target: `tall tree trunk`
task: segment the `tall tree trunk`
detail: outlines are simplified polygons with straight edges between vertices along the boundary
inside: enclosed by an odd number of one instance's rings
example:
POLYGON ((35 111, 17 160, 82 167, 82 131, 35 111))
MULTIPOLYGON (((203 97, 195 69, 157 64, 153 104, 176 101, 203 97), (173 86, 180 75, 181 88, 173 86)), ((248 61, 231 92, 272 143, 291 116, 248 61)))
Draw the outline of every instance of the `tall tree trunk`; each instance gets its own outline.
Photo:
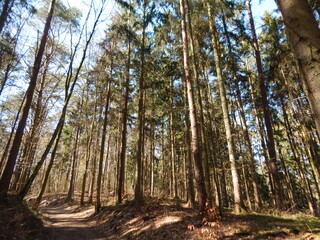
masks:
MULTIPOLYGON (((71 165, 71 175, 69 184, 69 188, 66 200, 68 202, 72 201, 73 199, 74 190, 76 173, 76 165, 77 159, 78 145, 80 132, 80 128, 78 125, 76 132, 76 136, 74 146, 72 153, 73 153, 71 165)), ((82 110, 82 107, 81 108, 82 110)))
POLYGON ((110 134, 108 137, 107 147, 106 156, 105 155, 106 162, 104 166, 104 168, 102 184, 104 187, 107 199, 108 202, 108 194, 109 196, 108 187, 108 183, 110 179, 109 175, 110 171, 110 162, 111 162, 109 158, 110 150, 110 142, 112 137, 110 134))
POLYGON ((55 144, 54 148, 53 148, 51 156, 48 164, 47 169, 45 172, 45 173, 41 187, 41 189, 36 201, 37 205, 38 204, 40 203, 47 186, 47 181, 48 183, 50 173, 54 162, 55 156, 59 143, 60 138, 62 133, 62 128, 60 128, 58 134, 55 144))
POLYGON ((209 83, 208 79, 206 79, 207 83, 205 89, 204 99, 206 103, 207 107, 207 114, 209 123, 208 134, 209 137, 207 143, 208 155, 213 167, 213 176, 215 187, 216 192, 215 201, 216 205, 218 206, 220 215, 222 216, 222 209, 223 205, 221 195, 222 184, 220 183, 217 168, 218 170, 217 152, 217 148, 216 143, 217 145, 218 139, 214 136, 216 135, 213 130, 215 128, 213 119, 214 117, 214 112, 212 109, 213 104, 212 101, 211 94, 209 90, 209 83))
POLYGON ((128 111, 129 89, 130 79, 130 75, 131 53, 131 40, 129 36, 128 38, 128 42, 127 63, 127 71, 126 80, 124 85, 125 89, 124 98, 124 103, 122 115, 122 123, 121 144, 120 163, 119 176, 118 193, 118 197, 117 202, 120 203, 122 202, 123 192, 124 192, 125 172, 125 161, 126 157, 127 135, 127 127, 128 111))
MULTIPOLYGON (((296 148, 296 145, 293 139, 294 139, 294 137, 292 129, 289 121, 288 116, 286 109, 286 107, 284 104, 283 98, 281 97, 282 110, 284 121, 285 128, 291 150, 292 152, 293 158, 296 162, 300 161, 298 159, 296 148)), ((292 181, 290 176, 286 168, 284 161, 280 159, 282 162, 283 167, 285 171, 285 175, 287 179, 289 190, 290 196, 291 194, 291 199, 290 199, 297 208, 297 199, 295 195, 295 193, 292 186, 292 181)), ((278 146, 279 152, 280 155, 281 153, 280 146, 279 148, 278 146)))
MULTIPOLYGON (((155 125, 153 122, 151 125, 151 132, 150 155, 150 196, 154 196, 154 186, 155 188, 154 179, 154 169, 155 149, 155 125)), ((154 101, 153 104, 154 106, 154 101)))
POLYGON ((40 69, 42 58, 45 48, 50 27, 56 0, 52 0, 49 8, 49 12, 46 21, 38 52, 35 59, 29 84, 26 94, 25 104, 23 108, 22 113, 16 132, 10 152, 7 163, 0 181, 0 198, 6 198, 10 183, 13 172, 20 147, 29 112, 31 106, 38 75, 40 69))
MULTIPOLYGON (((116 153, 115 155, 116 169, 114 179, 115 179, 114 186, 114 193, 113 198, 115 199, 117 198, 118 182, 119 184, 120 175, 119 177, 120 171, 120 162, 121 148, 121 144, 122 138, 121 140, 122 128, 122 120, 121 122, 122 113, 120 110, 118 113, 118 120, 116 138, 116 143, 114 148, 116 153)), ((121 95, 119 92, 119 100, 121 95)))
POLYGON ((253 105, 254 115, 256 124, 258 131, 263 154, 265 160, 265 164, 267 168, 268 172, 268 176, 270 184, 269 184, 271 195, 273 196, 273 200, 275 199, 274 194, 275 196, 274 190, 274 186, 273 181, 271 176, 270 163, 269 157, 266 144, 265 141, 265 132, 262 126, 262 124, 259 115, 258 109, 255 100, 256 102, 255 90, 254 92, 253 82, 247 65, 248 76, 247 74, 250 91, 250 93, 251 101, 253 105))
MULTIPOLYGON (((192 22, 190 11, 188 11, 188 17, 189 19, 188 24, 190 35, 190 48, 192 56, 192 66, 194 75, 194 79, 196 90, 199 109, 199 114, 201 138, 200 137, 201 142, 201 146, 203 147, 204 168, 206 189, 208 196, 209 205, 212 206, 213 204, 213 199, 211 182, 210 173, 209 156, 206 138, 205 125, 202 96, 200 86, 198 63, 198 61, 195 50, 195 44, 194 42, 192 22)), ((187 6, 188 9, 189 7, 189 0, 186 0, 187 6)))
POLYGON ((214 51, 215 63, 217 75, 219 89, 224 122, 227 141, 228 146, 229 158, 231 165, 231 170, 233 187, 235 210, 236 213, 240 213, 244 207, 242 199, 239 179, 239 175, 237 170, 237 166, 236 153, 234 143, 234 138, 232 132, 227 101, 225 88, 222 74, 221 59, 219 45, 215 23, 215 17, 212 13, 212 9, 211 5, 207 0, 206 4, 209 18, 209 25, 211 33, 211 39, 214 51))
POLYGON ((292 50, 295 56, 299 66, 301 74, 301 80, 315 119, 316 127, 319 135, 320 133, 320 39, 320 30, 311 8, 307 0, 276 0, 279 8, 282 14, 287 33, 288 39, 292 50))
MULTIPOLYGON (((104 118, 103 126, 101 143, 99 160, 98 171, 97 181, 96 200, 96 211, 98 212, 101 208, 101 202, 100 197, 101 189, 102 175, 103 163, 104 155, 105 143, 107 128, 108 119, 109 105, 110 98, 111 92, 111 80, 109 80, 108 83, 106 93, 106 97, 105 101, 106 101, 105 105, 104 118)), ((113 60, 111 60, 111 67, 110 74, 112 77, 113 67, 113 60)))
MULTIPOLYGON (((83 206, 84 205, 84 201, 86 186, 87 178, 88 174, 88 170, 91 157, 91 147, 94 135, 94 131, 96 122, 97 104, 97 99, 96 97, 94 105, 94 109, 92 117, 90 129, 86 130, 87 132, 86 152, 85 155, 85 168, 82 181, 81 196, 80 201, 80 205, 83 206)), ((86 102, 88 102, 89 98, 88 93, 89 95, 89 84, 87 81, 87 91, 86 102)))
POLYGON ((223 205, 222 194, 222 189, 224 189, 224 193, 226 193, 226 187, 224 179, 225 179, 224 175, 224 171, 223 167, 220 169, 223 169, 222 174, 223 172, 223 178, 222 176, 223 181, 219 181, 218 167, 218 160, 217 156, 220 156, 219 152, 219 148, 216 146, 219 141, 217 131, 215 131, 216 127, 214 123, 215 113, 213 109, 214 104, 213 103, 212 94, 210 89, 210 85, 209 81, 208 76, 205 72, 205 66, 203 66, 203 73, 206 80, 204 91, 205 91, 204 95, 204 99, 207 106, 207 117, 209 122, 209 126, 208 131, 209 141, 207 141, 208 147, 208 155, 213 166, 213 174, 216 192, 215 200, 216 204, 219 208, 219 212, 222 217, 222 206, 228 207, 228 200, 226 194, 224 194, 225 198, 225 205, 223 205))
MULTIPOLYGON (((20 191, 19 195, 22 199, 26 195, 30 188, 34 180, 42 166, 46 158, 49 153, 52 146, 61 128, 63 128, 65 121, 65 116, 67 111, 68 105, 72 95, 82 67, 87 53, 88 47, 90 43, 101 15, 103 11, 104 7, 102 6, 95 20, 92 30, 87 39, 80 62, 75 74, 74 79, 72 83, 71 82, 72 74, 72 70, 73 62, 76 50, 80 43, 81 37, 76 46, 70 62, 68 71, 67 76, 65 90, 66 94, 65 97, 66 97, 65 101, 60 118, 52 135, 48 144, 47 145, 45 150, 35 168, 33 172, 26 182, 22 190, 20 191)), ((84 29, 83 27, 81 34, 81 36, 84 29)), ((51 0, 54 2, 56 0, 51 0)))
POLYGON ((139 82, 139 89, 138 112, 138 141, 136 165, 137 167, 135 190, 135 195, 134 197, 135 201, 140 202, 143 200, 143 162, 144 154, 143 150, 144 138, 144 126, 145 122, 144 117, 144 94, 145 90, 144 89, 145 59, 145 42, 146 32, 145 34, 146 28, 146 14, 147 0, 144 0, 143 5, 143 24, 142 29, 141 58, 140 56, 141 62, 141 66, 139 82))
POLYGON ((251 7, 251 0, 246 0, 246 4, 248 12, 251 29, 253 46, 254 47, 257 69, 259 81, 259 85, 261 93, 264 117, 265 124, 267 132, 267 145, 269 154, 272 179, 274 184, 275 202, 276 206, 275 206, 278 210, 282 210, 283 208, 282 189, 281 185, 280 176, 277 164, 277 158, 275 149, 274 136, 272 126, 272 122, 271 117, 267 95, 268 91, 265 82, 263 71, 261 58, 259 46, 258 41, 255 30, 255 26, 252 14, 251 7))
MULTIPOLYGON (((90 188, 89 201, 88 199, 89 204, 92 204, 93 202, 93 197, 95 190, 96 178, 96 174, 97 162, 98 156, 97 158, 99 147, 99 142, 101 131, 99 127, 97 130, 95 143, 94 148, 94 153, 92 159, 92 164, 91 169, 92 167, 91 174, 91 179, 90 188)), ((99 118, 100 119, 102 114, 101 110, 100 109, 99 118)))
POLYGON ((23 165, 25 166, 22 170, 21 176, 20 176, 18 185, 16 190, 19 192, 25 182, 33 162, 39 140, 40 140, 41 127, 40 126, 44 120, 46 113, 45 107, 43 104, 43 94, 45 86, 46 81, 46 74, 49 68, 50 56, 47 55, 45 60, 44 67, 40 83, 39 90, 37 97, 35 110, 33 115, 34 115, 31 128, 30 130, 30 134, 26 137, 26 141, 24 153, 22 157, 23 165))
POLYGON ((243 103, 239 86, 239 81, 237 75, 237 68, 232 46, 224 14, 223 16, 223 22, 224 30, 227 41, 228 49, 231 61, 230 66, 232 74, 233 79, 235 83, 237 100, 237 104, 239 109, 240 115, 240 120, 242 128, 243 136, 245 141, 246 153, 249 163, 250 172, 253 189, 254 195, 254 206, 256 210, 262 207, 258 185, 256 168, 256 164, 253 153, 252 146, 247 125, 243 103))
POLYGON ((178 195, 177 179, 176 162, 175 140, 174 123, 173 115, 174 103, 173 97, 174 93, 174 89, 173 85, 174 85, 173 77, 170 77, 170 104, 169 125, 169 135, 170 153, 171 173, 171 190, 170 188, 171 196, 172 196, 177 199, 178 195))
POLYGON ((193 176, 192 159, 192 155, 191 148, 192 150, 191 142, 190 131, 191 133, 189 115, 190 117, 187 101, 187 88, 185 83, 184 86, 184 104, 186 128, 185 133, 185 148, 187 161, 188 173, 187 180, 188 178, 188 202, 191 207, 195 207, 196 206, 195 201, 195 196, 194 185, 193 176))
POLYGON ((205 185, 204 175, 202 163, 202 157, 200 143, 200 139, 198 133, 199 131, 197 121, 196 107, 194 97, 193 82, 191 77, 189 68, 188 39, 186 23, 185 9, 185 5, 184 0, 180 0, 181 25, 182 32, 183 50, 183 58, 184 72, 187 89, 188 104, 189 108, 189 113, 191 129, 191 136, 192 150, 194 161, 194 169, 197 188, 200 211, 204 210, 206 206, 207 197, 207 193, 205 185))
POLYGON ((284 171, 285 178, 287 186, 287 191, 290 203, 291 204, 290 209, 297 209, 298 205, 296 195, 292 185, 293 181, 289 171, 286 165, 284 158, 283 159, 282 148, 278 145, 280 144, 277 144, 279 155, 280 162, 282 167, 284 171))
POLYGON ((12 137, 13 137, 16 125, 19 119, 19 118, 22 108, 24 105, 26 95, 25 95, 21 103, 15 119, 11 128, 9 139, 7 141, 6 145, 4 149, 3 154, 1 157, 0 166, 0 176, 2 175, 4 168, 6 164, 7 156, 8 151, 11 145, 12 137))

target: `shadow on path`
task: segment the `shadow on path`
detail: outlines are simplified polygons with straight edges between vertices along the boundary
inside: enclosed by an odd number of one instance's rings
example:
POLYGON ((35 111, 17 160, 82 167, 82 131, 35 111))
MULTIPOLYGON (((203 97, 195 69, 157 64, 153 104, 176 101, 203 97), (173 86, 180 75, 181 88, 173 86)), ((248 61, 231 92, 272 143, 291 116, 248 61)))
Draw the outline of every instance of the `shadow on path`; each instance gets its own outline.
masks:
POLYGON ((45 228, 43 234, 43 239, 50 240, 68 240, 72 239, 83 240, 99 240, 105 239, 97 227, 97 222, 89 218, 94 212, 94 207, 84 207, 80 208, 76 206, 71 206, 67 204, 56 206, 52 205, 42 206, 39 208, 39 212, 43 217, 43 223, 45 228))

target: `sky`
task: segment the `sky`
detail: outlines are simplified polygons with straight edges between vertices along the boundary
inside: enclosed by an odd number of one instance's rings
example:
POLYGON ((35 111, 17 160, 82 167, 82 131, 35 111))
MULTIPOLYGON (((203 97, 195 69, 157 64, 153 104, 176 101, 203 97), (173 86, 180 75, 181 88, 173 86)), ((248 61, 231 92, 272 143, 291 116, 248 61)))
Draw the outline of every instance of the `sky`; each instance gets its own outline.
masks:
MULTIPOLYGON (((264 11, 268 11, 270 12, 277 8, 275 1, 276 0, 252 0, 252 8, 253 14, 256 18, 260 18, 258 17, 263 16, 264 11)), ((63 0, 63 2, 67 4, 66 5, 70 4, 70 6, 76 7, 83 11, 88 9, 88 8, 87 4, 91 1, 89 0, 63 0)), ((106 15, 110 15, 110 11, 111 12, 115 9, 116 5, 114 1, 114 0, 107 0, 106 15)), ((96 0, 97 3, 101 0, 96 0)))
MULTIPOLYGON (((271 12, 275 10, 277 7, 275 1, 276 0, 253 0, 251 1, 253 14, 256 24, 257 32, 259 32, 259 30, 261 23, 261 19, 265 11, 271 12)), ((62 0, 67 6, 76 7, 83 12, 83 18, 86 14, 89 8, 90 0, 62 0)), ((102 17, 104 23, 112 22, 110 21, 112 14, 117 8, 118 7, 114 0, 106 0, 106 8, 102 17)), ((98 25, 97 33, 98 37, 99 38, 104 35, 105 26, 107 25, 101 23, 99 27, 98 25)), ((101 3, 102 0, 94 0, 97 4, 101 3)))
MULTIPOLYGON (((256 25, 256 30, 259 34, 260 28, 261 23, 262 25, 261 19, 264 14, 265 11, 272 12, 277 8, 275 1, 276 0, 251 0, 253 14, 256 25)), ((96 39, 99 41, 98 39, 102 38, 104 35, 104 31, 106 28, 106 23, 111 23, 111 17, 113 13, 117 8, 118 7, 114 0, 106 0, 106 8, 102 17, 103 21, 102 20, 103 24, 99 24, 97 28, 96 39)), ((90 0, 62 0, 65 4, 66 6, 75 7, 76 7, 83 12, 83 17, 85 17, 87 12, 89 8, 90 0)), ((98 5, 103 0, 94 0, 94 2, 98 5)))
POLYGON ((252 10, 254 15, 258 16, 262 16, 265 11, 269 11, 270 12, 277 8, 275 1, 276 0, 252 0, 252 10), (262 3, 259 3, 260 2, 262 3))

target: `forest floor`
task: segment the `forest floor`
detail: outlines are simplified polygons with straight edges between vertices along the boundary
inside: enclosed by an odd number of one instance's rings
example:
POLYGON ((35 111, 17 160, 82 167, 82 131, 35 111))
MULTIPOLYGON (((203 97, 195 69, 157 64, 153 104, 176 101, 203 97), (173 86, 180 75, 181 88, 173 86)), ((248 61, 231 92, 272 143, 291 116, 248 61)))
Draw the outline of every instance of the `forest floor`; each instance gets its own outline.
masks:
POLYGON ((170 199, 147 198, 141 206, 132 201, 127 201, 123 204, 103 207, 100 212, 96 213, 93 206, 80 207, 77 202, 65 203, 65 195, 55 195, 44 198, 37 211, 31 210, 32 200, 28 202, 29 208, 11 196, 9 202, 0 204, 0 239, 23 239, 56 240, 72 239, 83 240, 118 239, 175 239, 179 240, 190 239, 288 239, 320 239, 320 219, 300 213, 276 215, 256 213, 250 213, 235 215, 226 209, 222 218, 216 222, 209 219, 216 215, 208 210, 209 216, 201 216, 197 210, 187 207, 183 202, 170 199))

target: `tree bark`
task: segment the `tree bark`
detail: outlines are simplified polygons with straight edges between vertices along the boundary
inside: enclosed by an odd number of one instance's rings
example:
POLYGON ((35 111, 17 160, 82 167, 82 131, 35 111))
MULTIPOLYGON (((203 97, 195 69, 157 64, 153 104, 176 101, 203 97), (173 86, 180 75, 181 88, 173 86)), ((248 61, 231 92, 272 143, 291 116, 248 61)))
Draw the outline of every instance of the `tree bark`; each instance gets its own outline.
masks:
POLYGON ((234 200, 235 208, 235 213, 240 213, 244 207, 242 199, 239 179, 239 175, 237 170, 237 166, 236 153, 234 143, 234 138, 232 132, 227 101, 225 88, 222 74, 221 59, 218 40, 217 33, 214 16, 212 13, 212 8, 209 2, 207 0, 206 4, 209 18, 209 25, 211 33, 211 39, 213 47, 215 60, 216 72, 217 72, 218 86, 220 94, 221 104, 226 135, 227 139, 229 158, 231 166, 231 170, 233 187, 234 200))
POLYGON ((31 168, 40 138, 40 134, 42 129, 41 124, 43 123, 46 113, 47 109, 45 108, 46 104, 43 104, 43 94, 45 87, 46 80, 46 76, 49 66, 50 60, 52 56, 52 52, 51 54, 47 55, 45 60, 41 79, 39 89, 36 102, 36 106, 34 111, 32 125, 30 130, 30 134, 26 138, 26 142, 24 152, 22 156, 22 160, 24 167, 22 171, 16 191, 19 192, 21 189, 27 178, 31 168))
POLYGON ((301 80, 311 108, 314 115, 314 117, 318 134, 320 134, 320 30, 311 8, 307 0, 276 0, 278 7, 282 14, 287 33, 288 39, 292 50, 299 65, 301 76, 301 80))
POLYGON ((23 108, 22 113, 11 148, 7 163, 0 181, 0 198, 6 198, 16 161, 22 140, 24 133, 24 129, 26 125, 28 116, 30 110, 38 76, 41 64, 42 58, 45 48, 50 27, 56 0, 52 0, 49 8, 49 12, 46 21, 38 52, 35 59, 29 84, 26 94, 25 104, 23 108))
MULTIPOLYGON (((205 91, 204 96, 205 103, 207 106, 207 116, 209 124, 208 131, 208 136, 207 147, 209 159, 212 164, 213 168, 213 173, 214 185, 216 192, 215 199, 216 207, 217 205, 219 209, 219 213, 222 217, 222 210, 223 206, 222 199, 222 193, 221 189, 224 188, 220 185, 224 185, 219 181, 218 166, 218 158, 217 160, 218 152, 218 147, 216 146, 218 141, 218 138, 214 131, 215 128, 214 121, 215 114, 213 108, 213 103, 211 95, 209 80, 208 80, 207 76, 205 76, 206 82, 204 90, 205 91)), ((226 202, 226 207, 228 204, 226 200, 226 202)))
MULTIPOLYGON (((82 181, 81 196, 80 201, 80 205, 83 206, 84 205, 84 201, 86 186, 87 178, 88 174, 88 170, 91 157, 91 147, 93 140, 94 136, 94 132, 96 121, 97 105, 97 97, 94 102, 94 110, 92 116, 90 129, 87 128, 86 132, 87 138, 86 144, 85 163, 85 168, 82 181)), ((89 84, 87 81, 87 89, 86 102, 88 102, 89 98, 89 84)), ((89 118, 89 116, 86 117, 89 118)))
POLYGON ((145 34, 146 28, 146 12, 147 2, 148 1, 144 0, 143 5, 143 24, 142 28, 141 57, 140 56, 141 62, 141 68, 139 82, 139 89, 138 112, 138 143, 136 164, 137 168, 135 190, 135 195, 134 197, 135 201, 140 202, 143 200, 143 163, 144 153, 143 149, 144 139, 144 123, 145 125, 144 116, 144 94, 145 90, 144 89, 145 59, 145 44, 146 32, 145 34))
POLYGON ((173 77, 170 77, 170 111, 171 109, 169 116, 169 135, 170 153, 171 173, 171 187, 170 191, 172 196, 175 198, 179 197, 178 196, 177 176, 176 165, 176 159, 175 140, 174 123, 173 116, 174 102, 173 98, 174 90, 173 83, 174 85, 173 77))
POLYGON ((16 127, 17 122, 18 122, 21 111, 25 101, 26 95, 25 95, 20 105, 19 109, 17 113, 14 121, 11 128, 9 139, 8 139, 5 147, 3 151, 3 155, 1 156, 0 165, 0 176, 1 176, 3 171, 6 164, 7 156, 8 151, 11 145, 12 138, 14 135, 14 131, 16 127))
MULTIPOLYGON (((97 187, 96 194, 97 192, 96 199, 96 211, 98 212, 101 208, 101 202, 100 197, 101 189, 102 175, 103 163, 104 155, 105 143, 107 128, 108 118, 109 106, 111 91, 111 80, 109 79, 106 92, 106 100, 105 106, 104 119, 103 126, 101 143, 99 161, 98 170, 97 183, 97 187)), ((112 77, 113 68, 113 64, 111 61, 111 68, 110 73, 112 77)))
POLYGON ((256 164, 253 153, 252 146, 247 125, 243 103, 239 86, 239 81, 237 75, 237 69, 233 48, 230 39, 225 19, 223 15, 223 23, 225 35, 227 40, 228 50, 230 57, 230 66, 232 74, 233 79, 235 83, 236 93, 237 99, 237 103, 240 114, 240 120, 242 128, 243 136, 245 141, 246 153, 248 159, 253 189, 254 195, 254 206, 256 210, 262 207, 262 203, 260 197, 258 186, 256 167, 256 164))
POLYGON ((200 211, 204 210, 206 206, 207 197, 207 193, 205 185, 204 175, 202 163, 202 156, 200 146, 200 139, 198 134, 199 130, 198 127, 196 109, 194 97, 193 82, 191 77, 189 68, 188 39, 186 23, 185 9, 185 5, 184 0, 180 0, 181 25, 182 32, 183 50, 183 58, 184 72, 187 89, 187 93, 188 101, 191 132, 192 151, 194 159, 194 169, 197 188, 199 205, 200 211))
POLYGON ((187 162, 188 174, 187 178, 188 180, 188 204, 192 206, 190 207, 194 207, 196 206, 195 201, 194 180, 193 182, 193 171, 192 164, 191 141, 190 132, 191 132, 190 128, 190 124, 189 115, 190 117, 187 101, 187 91, 186 84, 184 84, 184 97, 185 101, 184 102, 185 120, 186 124, 185 135, 185 150, 186 154, 185 154, 187 159, 186 162, 187 162))
POLYGON ((41 201, 43 195, 46 189, 48 180, 49 180, 49 176, 53 165, 55 156, 59 143, 60 138, 62 133, 62 128, 60 128, 58 134, 55 144, 54 148, 53 148, 51 156, 48 164, 47 169, 45 173, 43 183, 42 183, 40 192, 36 200, 36 202, 38 205, 41 201))
POLYGON ((246 0, 246 4, 248 12, 251 29, 252 37, 252 41, 255 53, 256 62, 259 81, 259 85, 261 93, 262 102, 264 118, 266 128, 267 132, 267 146, 269 154, 270 162, 270 167, 272 178, 274 184, 275 202, 275 206, 278 210, 282 210, 283 208, 282 189, 281 185, 280 176, 277 164, 277 157, 275 149, 274 136, 273 132, 271 116, 268 102, 267 95, 268 91, 266 86, 263 71, 261 58, 260 51, 258 41, 255 30, 255 26, 252 14, 251 7, 251 0, 246 0))
MULTIPOLYGON (((201 135, 200 139, 201 141, 201 145, 203 148, 204 169, 206 189, 208 196, 209 205, 213 207, 213 198, 211 180, 210 176, 209 153, 208 148, 206 143, 207 143, 205 128, 205 123, 203 110, 202 97, 200 86, 198 63, 198 61, 195 50, 195 44, 194 42, 192 22, 190 11, 188 11, 188 17, 189 19, 188 24, 190 35, 190 48, 192 56, 192 65, 195 85, 199 109, 199 115, 200 131, 201 135)), ((189 0, 186 0, 187 6, 188 9, 189 7, 189 0)))
POLYGON ((127 130, 128 108, 129 94, 130 74, 131 52, 131 40, 129 36, 128 43, 127 64, 127 72, 125 84, 124 104, 123 108, 122 117, 122 124, 121 143, 120 164, 119 175, 118 194, 118 198, 117 202, 120 203, 122 202, 122 198, 124 190, 125 172, 126 147, 127 145, 127 130))
MULTIPOLYGON (((76 50, 80 43, 80 38, 75 48, 75 49, 70 62, 68 71, 67 76, 65 89, 66 95, 65 103, 64 104, 60 118, 52 135, 48 144, 47 145, 45 150, 35 168, 33 172, 26 182, 22 190, 20 191, 19 196, 23 198, 29 190, 34 180, 42 166, 57 136, 60 129, 64 127, 65 120, 65 116, 67 111, 68 105, 72 95, 82 67, 85 59, 88 48, 103 10, 105 8, 102 6, 95 21, 90 34, 86 42, 83 52, 83 54, 78 67, 75 74, 73 82, 70 87, 70 83, 72 76, 72 67, 75 54, 76 50)), ((56 0, 51 0, 54 1, 56 0)))
MULTIPOLYGON (((78 125, 76 132, 76 136, 74 146, 72 153, 73 153, 71 165, 71 175, 69 184, 69 188, 66 200, 68 202, 72 201, 73 199, 75 185, 76 171, 76 164, 78 156, 77 155, 78 149, 78 145, 80 133, 80 128, 78 125)), ((82 110, 82 106, 81 108, 80 112, 82 110)), ((81 115, 81 112, 80 113, 81 115)))

